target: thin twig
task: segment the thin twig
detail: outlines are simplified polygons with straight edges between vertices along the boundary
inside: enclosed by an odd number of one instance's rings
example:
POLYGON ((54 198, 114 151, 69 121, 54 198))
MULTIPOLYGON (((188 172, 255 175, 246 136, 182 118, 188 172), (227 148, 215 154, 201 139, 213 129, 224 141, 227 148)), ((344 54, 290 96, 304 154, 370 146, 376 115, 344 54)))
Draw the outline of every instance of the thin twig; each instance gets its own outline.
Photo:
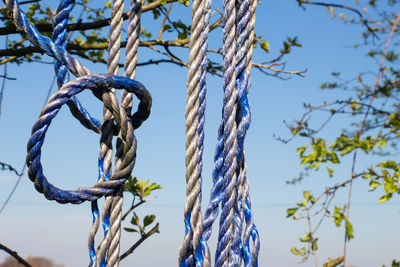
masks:
POLYGON ((150 231, 142 235, 140 239, 125 252, 119 257, 119 261, 123 260, 125 258, 129 255, 142 243, 148 238, 152 235, 156 233, 159 233, 159 223, 157 223, 150 231))
POLYGON ((19 177, 23 175, 23 172, 19 173, 14 167, 9 164, 2 162, 0 162, 0 170, 6 171, 10 171, 15 173, 19 177))
POLYGON ((17 260, 18 262, 26 267, 33 267, 21 257, 19 256, 17 252, 10 249, 4 245, 0 243, 0 249, 6 252, 11 256, 17 260))
POLYGON ((173 4, 174 3, 170 3, 169 8, 165 15, 164 19, 160 28, 159 34, 158 35, 157 40, 161 40, 162 34, 163 33, 166 22, 171 11, 173 4))
POLYGON ((24 163, 23 167, 20 173, 16 172, 14 168, 14 172, 18 175, 18 178, 12 189, 7 198, 0 209, 0 212, 1 214, 9 202, 11 198, 14 194, 22 178, 26 167, 26 163, 24 163))
POLYGON ((301 5, 301 8, 303 4, 307 4, 314 5, 329 7, 335 7, 339 8, 346 9, 355 13, 359 16, 361 21, 372 35, 376 38, 379 39, 375 32, 369 25, 368 20, 366 20, 360 11, 356 9, 345 5, 339 4, 327 3, 310 1, 306 0, 297 0, 300 7, 301 5))
POLYGON ((156 198, 152 198, 148 199, 142 200, 136 204, 132 205, 126 212, 122 217, 122 221, 123 219, 124 221, 129 214, 131 212, 136 208, 145 203, 151 201, 155 199, 156 198))
MULTIPOLYGON (((4 92, 5 88, 6 80, 7 74, 8 76, 7 69, 7 63, 5 63, 4 66, 4 71, 2 85, 0 91, 0 117, 1 115, 2 105, 4 92)), ((6 35, 5 42, 5 49, 8 49, 8 35, 6 35)))
POLYGON ((286 74, 297 75, 303 77, 305 77, 305 75, 304 75, 307 71, 307 69, 302 70, 298 71, 287 71, 283 69, 279 69, 275 68, 271 65, 267 65, 256 63, 253 62, 253 66, 261 71, 263 71, 263 69, 268 69, 275 72, 276 73, 281 73, 286 74))

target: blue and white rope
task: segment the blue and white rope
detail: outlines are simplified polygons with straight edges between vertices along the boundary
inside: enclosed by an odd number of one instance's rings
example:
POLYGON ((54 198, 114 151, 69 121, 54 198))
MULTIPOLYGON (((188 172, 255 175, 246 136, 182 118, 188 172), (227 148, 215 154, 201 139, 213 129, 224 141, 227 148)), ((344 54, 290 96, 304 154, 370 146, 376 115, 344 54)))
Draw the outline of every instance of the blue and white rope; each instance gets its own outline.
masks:
POLYGON ((186 152, 186 175, 187 191, 186 189, 187 198, 184 211, 185 229, 185 236, 180 248, 179 255, 179 263, 181 267, 188 266, 196 266, 201 267, 203 264, 203 254, 202 243, 203 221, 201 211, 201 173, 200 154, 199 117, 200 108, 199 97, 201 89, 202 63, 204 57, 202 48, 204 41, 203 37, 205 13, 204 14, 205 1, 198 0, 194 0, 192 8, 192 20, 190 41, 189 62, 189 66, 186 108, 185 112, 186 152))

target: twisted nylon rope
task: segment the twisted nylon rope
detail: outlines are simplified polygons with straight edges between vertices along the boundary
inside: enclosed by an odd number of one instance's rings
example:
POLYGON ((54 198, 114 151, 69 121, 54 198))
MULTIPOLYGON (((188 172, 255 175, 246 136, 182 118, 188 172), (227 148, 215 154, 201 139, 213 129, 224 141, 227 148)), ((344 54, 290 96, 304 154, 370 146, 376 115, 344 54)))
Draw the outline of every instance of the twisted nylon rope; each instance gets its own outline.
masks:
POLYGON ((232 244, 229 256, 230 266, 239 266, 242 259, 242 240, 243 222, 244 220, 242 200, 241 198, 243 194, 243 181, 244 177, 242 171, 244 160, 244 139, 250 124, 250 109, 247 97, 247 84, 249 77, 246 68, 247 59, 246 58, 249 45, 249 38, 250 32, 248 26, 251 18, 251 14, 248 0, 238 0, 236 3, 236 44, 237 48, 236 55, 236 66, 235 70, 237 77, 236 76, 237 110, 236 118, 237 132, 237 165, 236 174, 238 178, 235 189, 237 194, 235 202, 233 219, 234 231, 232 238, 232 244))
MULTIPOLYGON (((105 237, 100 247, 97 264, 101 261, 101 265, 105 267, 105 254, 108 253, 107 266, 118 266, 119 256, 119 243, 121 232, 122 206, 123 202, 123 187, 115 195, 107 197, 104 204, 102 214, 105 237)), ((141 2, 137 0, 132 0, 130 7, 131 11, 129 20, 128 33, 128 40, 126 49, 125 70, 125 75, 133 80, 136 76, 137 50, 139 43, 140 26, 141 2)), ((109 72, 117 75, 120 55, 120 44, 122 24, 123 5, 123 1, 114 1, 113 6, 112 17, 110 29, 109 55, 108 60, 109 72)), ((128 113, 132 109, 133 94, 123 90, 121 97, 122 106, 128 113)), ((123 152, 123 147, 120 135, 117 141, 117 149, 115 161, 116 166, 120 165, 123 152)), ((100 158, 99 164, 101 172, 99 173, 104 173, 105 168, 111 169, 111 157, 104 156, 100 158)), ((106 145, 103 141, 101 154, 112 153, 111 142, 106 145)), ((94 222, 89 238, 89 243, 93 243, 95 234, 99 225, 94 222)), ((110 113, 105 110, 105 118, 111 121, 110 113)), ((112 138, 112 128, 110 127, 107 135, 112 138)), ((94 214, 99 211, 94 209, 94 214)), ((102 179, 108 179, 107 175, 102 179)), ((103 140, 107 140, 105 137, 103 140)))
MULTIPOLYGON (((205 138, 204 129, 205 118, 206 100, 206 94, 207 88, 206 84, 207 68, 207 56, 208 42, 209 26, 211 15, 211 8, 212 0, 205 0, 204 11, 203 40, 201 51, 202 55, 201 70, 200 84, 199 101, 199 123, 198 128, 199 142, 198 146, 199 152, 199 160, 200 184, 202 184, 202 175, 201 177, 203 163, 202 159, 204 148, 204 136, 205 138)), ((204 238, 204 231, 200 240, 201 246, 201 251, 203 258, 203 267, 211 267, 210 252, 205 239, 204 238)), ((204 226, 202 226, 204 230, 204 226)))
MULTIPOLYGON (((247 175, 247 167, 246 163, 244 159, 244 148, 243 150, 243 166, 241 170, 241 174, 243 177, 242 204, 244 207, 244 211, 246 224, 243 237, 244 266, 247 267, 254 266, 258 266, 258 255, 260 247, 259 235, 254 223, 254 219, 252 215, 251 206, 249 186, 249 181, 247 175), (252 240, 252 247, 250 244, 250 237, 252 240)), ((252 67, 252 62, 253 48, 255 19, 255 12, 257 5, 257 0, 250 0, 250 6, 251 18, 248 27, 250 29, 249 42, 247 53, 246 71, 249 76, 246 90, 248 95, 250 85, 250 74, 252 67)))
POLYGON ((37 190, 45 195, 48 200, 55 200, 60 203, 66 203, 79 204, 85 201, 93 201, 101 197, 112 193, 123 184, 129 176, 134 166, 136 151, 136 141, 133 134, 133 130, 139 127, 143 121, 147 119, 150 113, 151 102, 151 96, 142 84, 127 78, 110 75, 97 74, 81 77, 64 85, 58 92, 51 97, 42 111, 38 120, 33 127, 32 131, 32 135, 28 142, 27 151, 28 149, 27 161, 29 178, 33 181, 37 190), (124 157, 120 165, 115 170, 108 181, 100 181, 92 187, 88 188, 79 188, 76 190, 62 190, 49 183, 43 173, 43 169, 41 163, 41 148, 44 142, 45 135, 51 122, 58 113, 62 105, 66 103, 69 98, 84 90, 89 89, 93 91, 99 91, 103 96, 103 101, 107 108, 112 111, 113 116, 120 128, 121 134, 124 144, 124 157), (135 94, 141 101, 137 110, 132 116, 128 116, 123 108, 121 108, 116 98, 107 93, 109 87, 120 89, 124 89, 135 94))
MULTIPOLYGON (((248 101, 248 92, 250 85, 250 75, 252 60, 253 48, 256 1, 248 0, 239 0, 233 3, 228 1, 224 3, 225 10, 224 15, 225 26, 224 31, 224 62, 225 66, 224 81, 224 89, 225 95, 222 121, 218 131, 218 140, 214 159, 215 163, 213 174, 213 185, 209 204, 205 214, 203 233, 204 242, 206 243, 211 236, 212 226, 218 215, 218 207, 222 200, 222 209, 219 238, 216 256, 216 266, 241 266, 244 261, 244 266, 257 266, 257 261, 259 246, 258 233, 251 212, 251 207, 249 193, 249 187, 244 154, 244 139, 250 124, 250 107, 248 101), (226 145, 229 141, 225 138, 232 138, 231 132, 228 125, 232 119, 228 116, 232 101, 228 96, 233 85, 228 82, 236 80, 235 89, 235 107, 237 112, 234 117, 235 121, 234 125, 236 132, 236 142, 237 148, 235 161, 237 165, 229 167, 229 160, 233 157, 226 145), (233 178, 238 177, 234 185, 231 179, 227 179, 227 174, 231 174, 232 168, 236 169, 233 178), (250 248, 250 235, 253 240, 253 248, 250 248), (233 48, 230 44, 233 40, 237 48, 233 48), (237 27, 233 38, 232 27, 237 27), (235 4, 235 15, 232 11, 232 4, 235 4), (246 227, 243 234, 243 225, 245 221, 246 227), (232 53, 235 53, 235 58, 233 63, 232 53), (226 251, 225 247, 229 247, 229 252, 226 251), (230 212, 233 204, 233 214, 230 212), (232 73, 232 66, 236 67, 232 73), (231 189, 234 193, 234 197, 232 197, 231 189), (234 23, 231 18, 237 19, 234 23), (232 76, 236 74, 236 79, 232 76), (226 158, 227 154, 231 158, 226 158), (230 222, 232 225, 227 226, 230 222)), ((206 250, 205 262, 210 261, 209 245, 205 244, 206 250)), ((236 145, 233 140, 233 148, 236 145)))
POLYGON ((186 176, 187 188, 186 192, 187 196, 184 212, 185 224, 185 236, 180 248, 179 255, 179 262, 180 266, 203 266, 203 254, 201 246, 201 242, 203 226, 203 221, 201 211, 201 170, 199 144, 200 144, 199 131, 199 113, 200 109, 199 96, 201 88, 200 80, 202 72, 202 53, 204 18, 205 17, 204 8, 204 1, 198 0, 194 0, 192 8, 192 20, 190 42, 189 63, 189 67, 185 116, 186 120, 185 124, 186 140, 186 176))
MULTIPOLYGON (((30 178, 35 184, 36 189, 45 195, 48 199, 57 201, 61 203, 70 203, 79 204, 86 200, 92 201, 111 193, 127 179, 133 167, 134 158, 136 146, 135 142, 126 139, 127 135, 126 130, 126 120, 119 120, 119 129, 124 137, 124 150, 127 156, 111 176, 110 181, 100 182, 91 188, 80 188, 76 190, 62 190, 49 183, 44 175, 40 161, 41 151, 41 147, 44 141, 44 137, 50 122, 58 112, 62 104, 66 102, 76 94, 67 95, 67 97, 56 103, 50 103, 51 98, 43 110, 40 118, 33 128, 32 135, 28 144, 28 151, 27 162, 29 169, 28 173, 30 178)), ((19 30, 23 31, 29 41, 44 50, 44 52, 66 65, 71 72, 76 76, 90 74, 90 71, 86 68, 77 60, 70 56, 64 47, 55 45, 50 39, 44 36, 40 35, 36 28, 29 23, 25 15, 20 9, 18 2, 15 0, 3 0, 6 4, 9 10, 13 12, 14 23, 19 30)), ((136 82, 134 87, 128 83, 124 84, 117 80, 113 80, 117 84, 116 88, 127 86, 133 92, 142 100, 136 113, 130 119, 133 128, 139 127, 144 120, 146 120, 150 112, 151 102, 151 96, 143 86, 136 82)), ((94 85, 105 88, 109 87, 109 82, 101 83, 101 77, 97 77, 91 85, 93 94, 103 101, 113 102, 114 107, 118 107, 114 102, 112 98, 107 98, 107 93, 102 89, 95 90, 94 85)), ((118 114, 120 119, 122 114, 118 114)))
MULTIPOLYGON (((75 5, 75 0, 64 0, 60 2, 60 3, 56 11, 56 14, 54 22, 54 26, 53 35, 52 39, 55 45, 64 49, 66 48, 67 35, 67 26, 70 13, 75 5)), ((67 102, 71 112, 85 127, 94 131, 98 133, 100 132, 100 122, 94 118, 85 110, 77 99, 74 97, 67 102)), ((54 64, 54 69, 56 74, 58 87, 61 88, 68 80, 68 70, 62 61, 55 59, 54 64)))
MULTIPOLYGON (((108 267, 110 257, 106 258, 106 252, 109 256, 113 256, 112 260, 113 264, 117 261, 119 254, 119 238, 118 234, 121 226, 116 221, 118 217, 118 210, 111 210, 114 199, 118 196, 122 195, 121 188, 118 188, 114 194, 106 197, 103 207, 102 215, 104 234, 104 238, 100 246, 96 259, 95 266, 105 266, 106 262, 108 267), (114 256, 118 253, 117 257, 114 256)), ((124 0, 113 0, 112 15, 110 26, 110 36, 108 48, 108 58, 107 63, 108 69, 108 73, 118 75, 119 69, 121 35, 123 23, 122 15, 124 11, 124 0)), ((113 149, 112 145, 113 133, 113 117, 111 112, 104 108, 103 115, 102 132, 100 142, 99 169, 103 174, 99 179, 106 181, 110 178, 108 174, 112 172, 112 161, 113 149)), ((115 90, 112 88, 110 93, 115 97, 115 90)), ((92 237, 93 234, 91 230, 89 237, 92 237)), ((121 202, 117 207, 122 206, 121 202)))
POLYGON ((234 0, 224 0, 224 12, 223 16, 225 24, 224 29, 223 43, 224 63, 224 75, 223 80, 224 96, 223 119, 224 122, 223 129, 224 140, 222 173, 223 177, 223 197, 221 203, 222 208, 220 220, 220 225, 216 255, 215 266, 229 266, 229 254, 232 244, 234 204, 236 197, 235 187, 237 178, 236 175, 236 154, 237 150, 236 131, 236 107, 235 103, 236 99, 235 80, 236 82, 235 64, 235 53, 236 49, 235 36, 236 27, 235 22, 236 13, 234 0))

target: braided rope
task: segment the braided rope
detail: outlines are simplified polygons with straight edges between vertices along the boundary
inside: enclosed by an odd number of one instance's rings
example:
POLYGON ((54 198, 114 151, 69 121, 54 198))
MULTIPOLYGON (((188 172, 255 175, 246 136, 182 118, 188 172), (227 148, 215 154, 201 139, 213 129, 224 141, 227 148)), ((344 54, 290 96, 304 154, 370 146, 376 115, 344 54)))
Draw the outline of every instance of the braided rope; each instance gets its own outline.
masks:
POLYGON ((184 212, 185 224, 186 229, 185 236, 180 248, 179 255, 179 264, 182 266, 202 266, 203 258, 200 241, 202 237, 203 221, 201 211, 201 185, 199 139, 199 112, 200 108, 199 97, 201 86, 200 82, 203 56, 202 55, 204 14, 204 1, 198 0, 194 0, 192 8, 192 20, 190 42, 189 63, 189 67, 187 87, 187 94, 185 116, 186 120, 185 124, 186 140, 186 176, 187 188, 186 192, 187 196, 184 212))

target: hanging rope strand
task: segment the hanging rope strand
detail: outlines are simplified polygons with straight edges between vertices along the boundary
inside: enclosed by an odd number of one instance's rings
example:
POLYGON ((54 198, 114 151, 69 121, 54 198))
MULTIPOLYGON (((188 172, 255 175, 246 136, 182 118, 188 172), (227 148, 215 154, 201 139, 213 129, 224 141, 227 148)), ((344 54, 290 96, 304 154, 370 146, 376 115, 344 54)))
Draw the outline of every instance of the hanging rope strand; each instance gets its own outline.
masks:
MULTIPOLYGON (((199 104, 199 123, 198 127, 199 141, 199 162, 200 182, 202 186, 202 171, 203 163, 204 139, 205 135, 204 130, 205 119, 206 99, 207 85, 206 81, 207 77, 207 56, 208 42, 209 26, 211 15, 211 8, 212 0, 205 0, 204 13, 203 40, 201 51, 202 52, 201 73, 200 83, 199 104)), ((202 235, 200 240, 201 244, 201 248, 203 256, 203 267, 211 267, 210 252, 203 235, 202 235)), ((202 229, 204 232, 204 227, 202 222, 202 229)))
POLYGON ((248 74, 246 71, 247 53, 249 42, 248 43, 250 32, 248 27, 250 22, 251 14, 249 6, 250 4, 248 0, 238 0, 236 3, 236 66, 235 70, 236 74, 237 112, 236 116, 237 134, 237 165, 236 174, 238 179, 235 188, 237 193, 235 202, 233 219, 234 231, 232 238, 232 244, 230 254, 229 266, 236 266, 240 265, 243 256, 242 249, 242 236, 244 216, 242 201, 243 189, 242 183, 244 178, 241 171, 244 159, 244 142, 245 136, 250 125, 250 108, 247 99, 247 88, 248 74))
MULTIPOLYGON (((128 34, 128 43, 133 44, 126 48, 126 54, 125 65, 129 68, 125 72, 124 76, 132 79, 136 78, 137 51, 139 43, 140 26, 141 2, 136 0, 132 0, 130 4, 131 15, 129 19, 128 34)), ((107 266, 118 266, 119 264, 120 241, 121 231, 123 197, 123 186, 121 186, 120 191, 113 197, 113 201, 111 209, 111 228, 112 238, 109 250, 109 254, 107 266)), ((132 107, 133 101, 133 94, 123 90, 121 96, 121 104, 125 111, 129 113, 132 107)), ((118 136, 117 143, 117 150, 115 160, 115 165, 118 166, 122 161, 124 156, 122 136, 118 136)), ((122 27, 122 21, 123 9, 119 16, 121 23, 121 29, 122 27)))
MULTIPOLYGON (((243 151, 243 161, 242 166, 241 173, 243 177, 243 184, 242 205, 244 206, 245 218, 246 224, 243 236, 244 262, 244 266, 247 267, 258 266, 258 257, 260 246, 259 234, 255 225, 253 216, 252 214, 250 197, 249 182, 247 174, 247 165, 245 161, 244 148, 243 151), (250 237, 252 240, 252 246, 250 243, 250 237)), ((255 16, 255 12, 257 5, 257 0, 247 0, 250 1, 250 7, 251 17, 248 26, 250 33, 248 40, 249 43, 247 51, 246 71, 248 75, 247 86, 246 90, 248 95, 250 86, 250 74, 252 67, 253 46, 254 38, 255 16)))
MULTIPOLYGON (((101 244, 96 261, 98 266, 100 261, 104 261, 106 258, 106 252, 109 255, 115 254, 117 249, 119 255, 119 238, 118 231, 120 231, 120 225, 118 225, 118 210, 112 210, 113 204, 115 198, 122 198, 121 193, 120 194, 121 188, 119 188, 115 194, 106 197, 104 202, 102 214, 104 233, 104 238, 101 244)), ((108 69, 108 73, 118 75, 119 67, 121 40, 121 32, 123 25, 123 21, 122 17, 124 10, 124 0, 113 0, 112 16, 110 26, 110 36, 108 48, 108 58, 107 63, 108 69)), ((113 150, 112 146, 113 132, 113 118, 111 113, 105 108, 103 113, 104 117, 102 127, 102 132, 100 144, 101 149, 99 157, 99 165, 102 164, 102 169, 105 174, 104 180, 107 181, 112 170, 112 160, 113 150)), ((108 97, 115 99, 115 90, 111 89, 108 97)), ((109 266, 109 257, 106 259, 106 265, 109 266)), ((114 206, 119 208, 119 205, 114 206)))
POLYGON ((201 64, 203 59, 202 52, 204 21, 204 1, 198 0, 194 0, 192 8, 192 20, 190 41, 189 64, 189 69, 187 87, 187 102, 185 113, 186 123, 185 121, 186 143, 186 176, 187 188, 186 192, 187 196, 184 213, 186 233, 179 252, 179 264, 182 266, 202 266, 203 258, 201 250, 200 241, 202 237, 203 227, 203 223, 201 211, 201 185, 199 141, 199 131, 198 133, 200 103, 199 102, 201 70, 202 68, 201 64))
POLYGON ((224 186, 220 224, 216 256, 216 267, 229 266, 229 256, 233 231, 233 222, 234 202, 236 198, 235 186, 236 184, 236 155, 237 151, 236 132, 236 107, 235 103, 236 99, 235 83, 236 79, 235 66, 235 53, 236 49, 235 36, 236 29, 235 24, 235 0, 224 0, 224 13, 223 15, 225 24, 224 29, 223 43, 224 65, 224 75, 223 79, 224 97, 223 119, 224 123, 224 128, 223 132, 224 138, 224 147, 223 151, 224 159, 222 170, 224 182, 224 186))
MULTIPOLYGON (((125 71, 124 76, 132 79, 136 79, 136 67, 138 59, 137 53, 139 45, 140 30, 141 26, 140 20, 142 11, 142 5, 141 0, 130 0, 130 13, 128 29, 128 35, 127 42, 125 50, 126 52, 126 56, 124 66, 125 71)), ((121 101, 124 108, 127 109, 132 107, 132 94, 123 91, 121 97, 121 101)))

